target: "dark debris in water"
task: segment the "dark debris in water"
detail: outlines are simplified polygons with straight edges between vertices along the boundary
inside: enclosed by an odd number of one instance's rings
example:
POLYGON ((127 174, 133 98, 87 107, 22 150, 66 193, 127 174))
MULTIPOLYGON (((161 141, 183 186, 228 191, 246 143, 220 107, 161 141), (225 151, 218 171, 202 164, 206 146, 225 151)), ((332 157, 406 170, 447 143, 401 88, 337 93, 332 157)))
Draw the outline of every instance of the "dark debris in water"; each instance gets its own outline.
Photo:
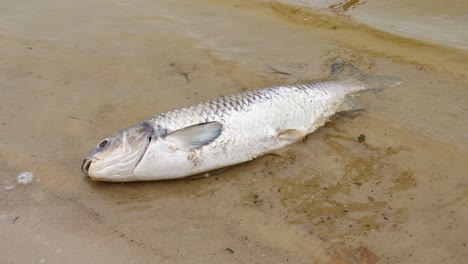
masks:
POLYGON ((286 75, 292 75, 291 73, 279 70, 273 67, 269 66, 268 68, 273 72, 271 73, 286 75))
POLYGON ((328 249, 329 253, 332 257, 333 263, 344 264, 349 264, 358 263, 365 264, 373 264, 378 263, 380 259, 378 255, 369 249, 363 246, 351 247, 346 245, 342 243, 333 243, 328 249))
MULTIPOLYGON (((189 74, 191 73, 182 70, 174 63, 170 63, 169 66, 173 67, 176 71, 179 74, 184 77, 187 82, 189 82, 192 80, 189 78, 189 74)), ((193 69, 194 71, 196 68, 196 66, 194 66, 193 69)))
POLYGON ((366 136, 364 134, 360 134, 357 138, 359 143, 361 143, 365 141, 366 140, 366 136))
POLYGON ((19 216, 15 217, 11 222, 13 224, 17 223, 16 222, 19 218, 19 216))
POLYGON ((263 204, 263 200, 259 198, 259 195, 255 194, 253 196, 253 204, 258 205, 259 205, 263 204))
POLYGON ((356 8, 357 6, 365 4, 368 1, 354 0, 349 0, 341 3, 334 4, 329 6, 330 7, 328 8, 337 13, 343 13, 356 8))

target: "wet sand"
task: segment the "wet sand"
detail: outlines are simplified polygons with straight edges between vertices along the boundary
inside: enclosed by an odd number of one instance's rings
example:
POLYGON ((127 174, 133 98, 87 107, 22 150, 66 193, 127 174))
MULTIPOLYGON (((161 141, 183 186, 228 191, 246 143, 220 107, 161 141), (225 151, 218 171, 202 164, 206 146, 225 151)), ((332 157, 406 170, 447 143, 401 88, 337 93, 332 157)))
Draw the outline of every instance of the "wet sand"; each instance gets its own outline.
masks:
POLYGON ((41 1, 1 1, 0 17, 0 41, 3 50, 0 62, 0 241, 1 263, 349 263, 353 260, 362 263, 461 263, 468 258, 468 184, 466 180, 468 149, 467 51, 462 49, 391 34, 356 22, 343 15, 322 13, 268 1, 204 1, 195 4, 189 1, 128 2, 62 1, 45 4, 41 1), (336 58, 352 62, 365 72, 395 76, 404 80, 401 85, 377 94, 365 94, 360 99, 366 111, 339 116, 295 147, 291 157, 266 156, 205 179, 119 184, 91 182, 80 171, 81 160, 95 144, 110 133, 176 107, 248 89, 307 81, 327 76, 329 66, 336 58), (35 175, 33 183, 21 186, 15 182, 20 171, 31 171, 35 175))

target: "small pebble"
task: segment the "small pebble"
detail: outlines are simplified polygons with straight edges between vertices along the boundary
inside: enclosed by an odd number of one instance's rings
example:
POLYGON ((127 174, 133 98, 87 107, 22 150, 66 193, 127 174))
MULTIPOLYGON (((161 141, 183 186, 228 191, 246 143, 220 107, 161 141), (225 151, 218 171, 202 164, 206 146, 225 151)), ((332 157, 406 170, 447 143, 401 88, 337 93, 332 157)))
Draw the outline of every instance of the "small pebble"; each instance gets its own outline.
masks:
POLYGON ((29 172, 21 172, 17 177, 17 182, 24 185, 29 184, 33 181, 33 173, 29 172))
POLYGON ((11 185, 7 185, 9 186, 4 186, 4 189, 7 190, 11 190, 15 187, 11 185))

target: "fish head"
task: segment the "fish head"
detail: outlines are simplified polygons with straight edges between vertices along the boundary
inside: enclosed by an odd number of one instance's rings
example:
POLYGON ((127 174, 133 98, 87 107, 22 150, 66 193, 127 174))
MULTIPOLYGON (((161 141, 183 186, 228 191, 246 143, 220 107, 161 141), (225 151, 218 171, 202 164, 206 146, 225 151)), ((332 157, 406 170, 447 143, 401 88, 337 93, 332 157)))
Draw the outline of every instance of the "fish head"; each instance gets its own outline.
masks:
POLYGON ((99 142, 95 148, 90 152, 84 160, 81 167, 84 174, 88 176, 93 180, 112 181, 130 181, 134 179, 133 172, 134 168, 138 165, 150 143, 153 137, 154 131, 153 127, 146 122, 139 124, 119 131, 99 142))

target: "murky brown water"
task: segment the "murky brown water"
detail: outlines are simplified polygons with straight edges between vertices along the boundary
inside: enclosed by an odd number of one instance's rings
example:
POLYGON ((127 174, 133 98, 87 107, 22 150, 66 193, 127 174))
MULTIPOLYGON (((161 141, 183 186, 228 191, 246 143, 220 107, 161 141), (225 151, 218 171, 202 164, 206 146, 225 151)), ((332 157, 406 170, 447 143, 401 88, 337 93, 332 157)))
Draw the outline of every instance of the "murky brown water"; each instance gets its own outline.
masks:
MULTIPOLYGON (((2 263, 327 263, 332 262, 393 263, 463 263, 468 257, 468 184, 467 180, 468 134, 467 52, 463 48, 396 36, 353 21, 342 14, 332 15, 267 1, 180 1, 108 1, 0 2, 0 122, 0 243, 2 263), (351 61, 365 71, 397 76, 405 82, 401 85, 378 94, 367 94, 361 99, 367 110, 355 115, 340 116, 298 145, 290 158, 267 156, 206 179, 120 184, 97 183, 86 180, 79 169, 83 157, 103 136, 175 107, 247 89, 306 81, 325 76, 331 62, 338 58, 351 61), (35 173, 34 183, 24 186, 16 183, 16 176, 21 170, 35 173), (365 134, 364 143, 356 138, 365 134)), ((324 1, 329 6, 336 4, 354 12, 367 4, 344 7, 349 1, 324 1)), ((461 1, 455 1, 459 8, 468 7, 461 1)), ((417 10, 427 10, 428 4, 417 10)))

